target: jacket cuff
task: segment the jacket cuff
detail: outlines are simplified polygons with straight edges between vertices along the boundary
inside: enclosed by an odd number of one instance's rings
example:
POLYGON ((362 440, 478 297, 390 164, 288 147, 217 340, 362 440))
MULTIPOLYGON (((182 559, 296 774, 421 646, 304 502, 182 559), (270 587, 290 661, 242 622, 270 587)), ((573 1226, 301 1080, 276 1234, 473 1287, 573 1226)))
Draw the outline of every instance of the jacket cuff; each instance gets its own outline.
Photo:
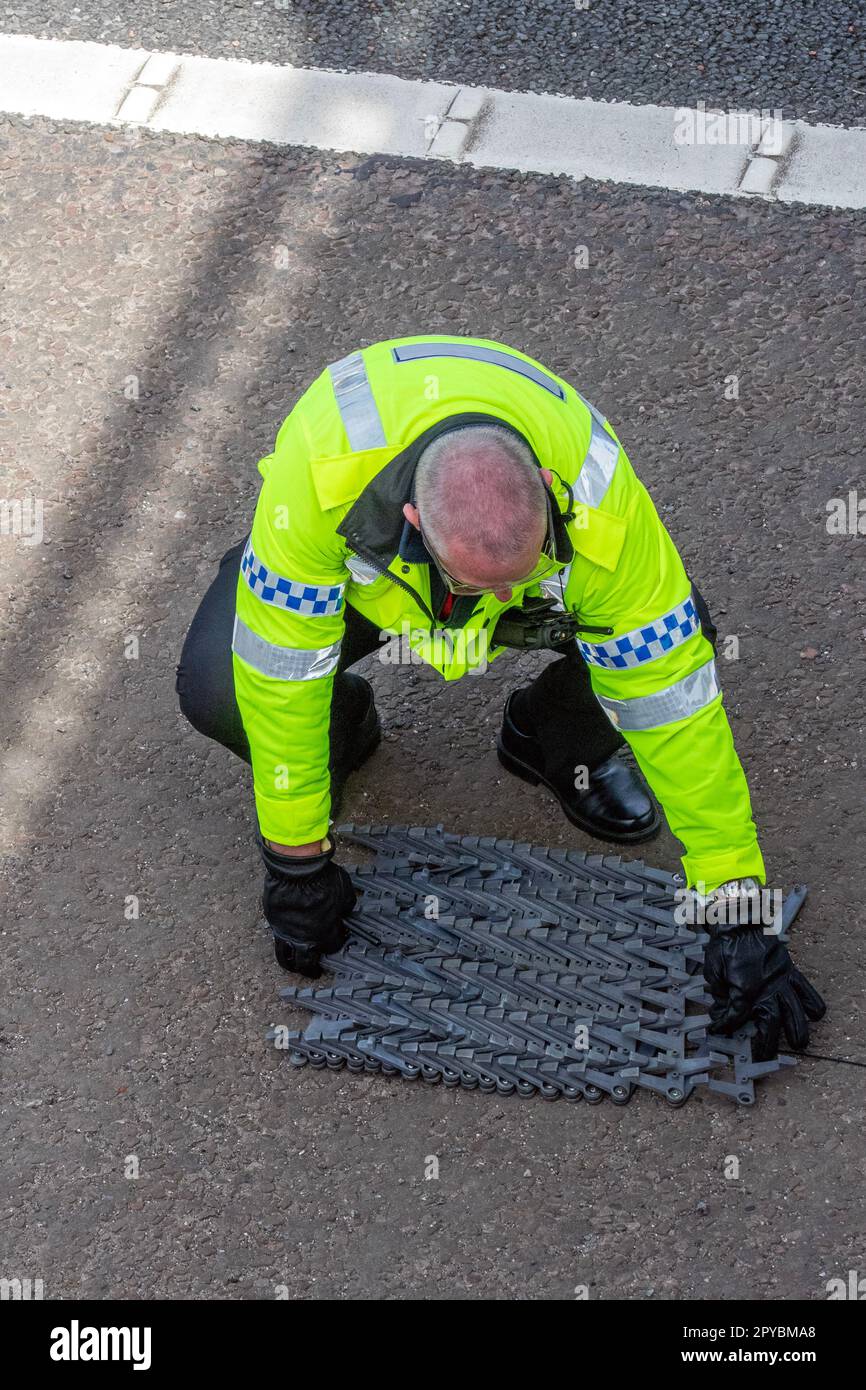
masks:
POLYGON ((283 844, 305 844, 323 838, 328 834, 330 806, 330 789, 327 785, 323 791, 296 798, 269 796, 256 793, 255 800, 261 838, 283 844))
POLYGON ((756 840, 751 846, 743 849, 715 854, 686 854, 682 858, 688 888, 703 884, 702 892, 709 893, 722 884, 731 880, 752 877, 762 885, 766 882, 765 865, 756 840))

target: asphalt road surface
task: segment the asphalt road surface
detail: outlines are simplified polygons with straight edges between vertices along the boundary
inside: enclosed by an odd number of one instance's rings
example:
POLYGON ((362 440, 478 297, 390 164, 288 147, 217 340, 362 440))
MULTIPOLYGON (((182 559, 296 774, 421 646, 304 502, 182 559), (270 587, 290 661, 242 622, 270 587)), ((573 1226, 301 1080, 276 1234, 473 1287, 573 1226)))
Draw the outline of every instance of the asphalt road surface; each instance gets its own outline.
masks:
POLYGON ((441 0, 139 0, 133 7, 114 0, 85 0, 75 7, 51 7, 43 0, 16 0, 2 12, 2 31, 304 66, 393 73, 399 76, 644 103, 717 106, 779 110, 783 118, 858 125, 866 123, 866 16, 859 0, 667 0, 651 5, 635 0, 461 0, 446 4, 441 0))
MULTIPOLYGON (((825 1298, 827 1281, 864 1267, 863 1067, 811 1058, 767 1081, 752 1111, 701 1094, 677 1112, 641 1093, 625 1108, 500 1098, 342 1073, 295 1071, 264 1039, 269 1024, 290 1021, 276 994, 284 980, 257 917, 260 882, 248 772, 185 725, 175 706, 173 671, 188 622, 221 554, 245 532, 257 493, 256 463, 299 394, 324 365, 369 340, 424 331, 486 335, 518 346, 567 376, 612 419, 739 659, 720 663, 729 712, 749 779, 773 883, 810 882, 793 954, 831 1004, 812 1051, 866 1063, 862 886, 866 588, 862 536, 827 532, 827 502, 863 485, 866 216, 470 169, 7 119, 2 122, 4 309, 0 497, 44 499, 43 544, 0 535, 0 695, 2 699, 2 845, 0 1274, 44 1279, 45 1297, 268 1298, 283 1284, 294 1298, 569 1298, 580 1284, 595 1298, 825 1298)), ((545 658, 507 656, 482 677, 446 686, 430 670, 369 665, 386 730, 383 746, 347 788, 345 818, 424 823, 593 850, 546 795, 506 777, 493 747, 505 695, 545 658)), ((645 857, 674 869, 679 848, 666 831, 645 857)), ((250 10, 231 9, 253 55, 250 10)), ((135 24, 155 26, 156 6, 141 5, 135 24)))

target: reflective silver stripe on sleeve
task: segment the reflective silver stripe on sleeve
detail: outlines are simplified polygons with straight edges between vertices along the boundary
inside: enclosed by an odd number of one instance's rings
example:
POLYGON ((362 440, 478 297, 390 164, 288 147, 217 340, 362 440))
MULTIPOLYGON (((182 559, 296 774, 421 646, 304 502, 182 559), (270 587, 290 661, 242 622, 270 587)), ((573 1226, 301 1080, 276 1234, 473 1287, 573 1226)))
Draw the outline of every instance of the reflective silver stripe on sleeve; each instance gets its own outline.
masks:
POLYGON ((424 342, 405 345, 391 349, 396 363, 414 360, 442 357, 455 357, 484 362, 500 366, 525 377, 564 400, 566 395, 557 381, 535 365, 505 351, 459 341, 451 342, 424 342))
POLYGON ((605 430, 596 411, 592 410, 592 423, 591 436, 587 453, 579 474, 573 485, 575 500, 590 507, 599 508, 614 476, 619 456, 619 444, 605 430))
POLYGON ((627 700, 618 700, 597 694, 597 698, 613 724, 623 732, 654 729, 691 716, 709 704, 720 692, 714 660, 712 657, 707 663, 671 686, 652 694, 627 700))
POLYGON ((376 402, 369 381, 361 352, 356 351, 328 367, 336 400, 344 428, 348 437, 351 450, 355 451, 383 447, 387 444, 376 402))
POLYGON ((341 644, 339 641, 321 649, 299 649, 280 646, 271 643, 254 633, 236 614, 232 643, 232 651, 261 674, 277 679, 291 681, 302 681, 320 678, 331 674, 337 666, 341 644))

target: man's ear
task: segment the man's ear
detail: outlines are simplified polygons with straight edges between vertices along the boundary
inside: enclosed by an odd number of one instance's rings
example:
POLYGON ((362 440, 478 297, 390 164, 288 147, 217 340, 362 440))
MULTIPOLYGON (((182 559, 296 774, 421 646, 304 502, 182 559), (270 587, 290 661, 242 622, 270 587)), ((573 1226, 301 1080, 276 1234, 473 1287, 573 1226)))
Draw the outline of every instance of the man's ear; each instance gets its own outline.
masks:
POLYGON ((412 503, 405 503, 402 509, 404 517, 420 532, 420 517, 418 509, 412 503))
POLYGON ((540 471, 547 487, 551 487, 553 475, 551 470, 547 468, 541 468, 540 471))

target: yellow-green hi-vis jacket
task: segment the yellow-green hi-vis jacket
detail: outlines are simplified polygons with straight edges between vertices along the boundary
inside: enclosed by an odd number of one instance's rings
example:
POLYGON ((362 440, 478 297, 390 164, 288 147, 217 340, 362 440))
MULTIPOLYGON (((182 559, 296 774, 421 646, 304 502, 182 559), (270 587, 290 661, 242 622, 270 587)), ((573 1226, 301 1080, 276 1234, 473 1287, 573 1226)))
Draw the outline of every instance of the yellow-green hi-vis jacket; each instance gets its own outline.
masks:
POLYGON ((251 751, 260 833, 279 843, 307 843, 326 835, 329 818, 329 714, 347 603, 453 680, 503 652, 488 640, 500 613, 540 587, 531 577, 505 604, 489 594, 480 597, 457 642, 443 640, 430 609, 430 566, 409 563, 397 553, 418 458, 425 445, 449 429, 472 423, 505 424, 526 440, 540 466, 555 470, 554 496, 561 513, 569 511, 568 484, 572 490, 574 519, 558 526, 557 591, 581 620, 581 631, 612 629, 604 640, 578 642, 599 702, 627 741, 685 851, 683 862, 689 884, 704 883, 707 891, 732 877, 765 877, 746 783, 724 711, 711 646, 700 629, 683 563, 611 427, 569 384, 524 354, 489 340, 428 335, 376 343, 331 365, 310 386, 280 428, 273 453, 258 464, 264 480, 239 577, 232 649, 237 699, 251 751))

